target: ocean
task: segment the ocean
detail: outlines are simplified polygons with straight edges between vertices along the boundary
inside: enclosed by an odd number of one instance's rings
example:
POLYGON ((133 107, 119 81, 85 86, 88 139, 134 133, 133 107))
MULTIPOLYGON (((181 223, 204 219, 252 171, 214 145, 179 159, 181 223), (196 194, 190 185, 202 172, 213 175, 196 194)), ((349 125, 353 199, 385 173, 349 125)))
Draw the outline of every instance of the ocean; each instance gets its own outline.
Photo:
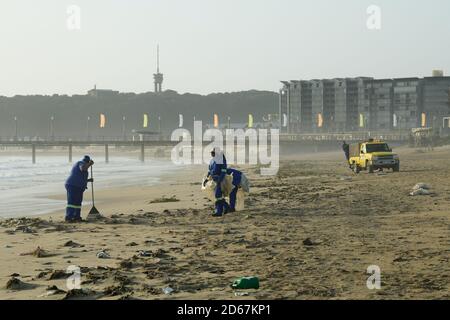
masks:
MULTIPOLYGON (((34 216, 65 208, 65 201, 48 199, 49 196, 65 194, 64 183, 71 170, 72 164, 68 163, 66 156, 44 156, 40 155, 36 164, 32 164, 29 156, 0 156, 0 217, 34 216)), ((107 188, 126 186, 149 186, 157 184, 161 176, 182 168, 174 165, 169 161, 147 159, 144 164, 138 160, 124 157, 113 157, 108 164, 101 161, 95 163, 94 168, 95 190, 101 190, 107 188)))

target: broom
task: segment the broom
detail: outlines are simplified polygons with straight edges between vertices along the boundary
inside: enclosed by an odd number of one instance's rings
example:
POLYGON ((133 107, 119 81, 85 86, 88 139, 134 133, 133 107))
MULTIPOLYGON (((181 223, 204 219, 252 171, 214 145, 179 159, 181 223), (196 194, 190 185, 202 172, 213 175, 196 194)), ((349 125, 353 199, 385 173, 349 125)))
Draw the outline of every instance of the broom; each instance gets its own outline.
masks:
POLYGON ((92 166, 90 167, 91 171, 91 179, 92 179, 91 183, 92 201, 92 207, 88 214, 86 219, 89 220, 96 220, 102 218, 101 214, 100 213, 95 206, 94 190, 93 177, 93 168, 92 166))

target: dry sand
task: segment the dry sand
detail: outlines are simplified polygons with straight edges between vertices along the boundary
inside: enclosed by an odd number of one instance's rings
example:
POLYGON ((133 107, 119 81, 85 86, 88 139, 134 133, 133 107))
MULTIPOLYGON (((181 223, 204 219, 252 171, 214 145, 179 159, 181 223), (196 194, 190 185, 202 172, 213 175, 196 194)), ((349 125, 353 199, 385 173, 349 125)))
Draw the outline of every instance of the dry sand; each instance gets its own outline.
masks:
POLYGON ((0 299, 202 299, 450 299, 450 281, 450 148, 441 148, 429 153, 408 149, 398 149, 402 163, 400 173, 354 175, 345 165, 342 153, 314 154, 283 161, 278 177, 260 177, 257 168, 245 168, 252 182, 252 190, 247 202, 248 209, 219 218, 210 217, 212 206, 201 193, 198 181, 205 168, 195 167, 184 172, 181 177, 167 176, 159 186, 110 190, 98 193, 98 208, 108 218, 96 223, 68 224, 62 222, 63 211, 33 219, 0 220, 0 299), (237 276, 259 276, 262 286, 257 290, 244 290, 248 296, 237 297, 229 286, 237 276), (67 292, 65 271, 71 264, 81 267, 81 290, 73 290, 68 293, 46 289, 51 285, 67 292), (369 290, 366 286, 368 265, 378 265, 381 269, 381 290, 369 290), (412 197, 407 194, 417 182, 425 182, 433 187, 434 195, 412 197), (149 203, 164 196, 175 196, 180 202, 149 203), (102 248, 110 255, 110 259, 101 259, 96 256, 102 248), (165 287, 172 287, 175 291, 168 296, 162 292, 165 287), (38 246, 43 250, 29 256, 38 246), (308 237, 313 245, 303 244, 308 237), (7 281, 12 288, 6 290, 7 281))

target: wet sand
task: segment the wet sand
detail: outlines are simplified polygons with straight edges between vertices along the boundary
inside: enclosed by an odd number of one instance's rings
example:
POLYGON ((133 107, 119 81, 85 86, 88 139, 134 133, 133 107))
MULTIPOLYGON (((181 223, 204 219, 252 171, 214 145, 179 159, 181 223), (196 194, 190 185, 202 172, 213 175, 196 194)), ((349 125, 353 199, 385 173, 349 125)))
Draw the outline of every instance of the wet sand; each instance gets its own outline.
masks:
POLYGON ((356 176, 345 166, 342 153, 316 154, 285 159, 277 177, 261 177, 256 167, 244 168, 253 183, 246 210, 217 218, 210 217, 212 205, 200 191, 199 179, 206 168, 194 166, 180 177, 169 176, 158 186, 143 188, 112 189, 98 194, 99 208, 106 217, 103 221, 77 224, 62 223, 63 211, 33 219, 0 220, 0 299, 321 299, 450 299, 450 148, 439 148, 430 153, 400 147, 401 173, 372 174, 362 173, 356 176), (260 290, 240 290, 244 296, 236 296, 230 285, 237 276, 254 276, 260 277, 260 290), (71 265, 79 266, 81 273, 81 290, 67 290, 65 270, 71 265), (369 265, 378 265, 381 270, 381 290, 369 290, 366 285, 369 265), (409 191, 418 181, 432 185, 433 195, 410 197, 409 191), (177 202, 150 203, 164 196, 178 198, 177 202), (96 254, 103 249, 111 258, 99 259, 96 254), (162 292, 167 286, 175 290, 170 295, 162 292), (66 292, 57 292, 48 286, 54 286, 66 292), (38 246, 43 250, 30 255, 38 246))

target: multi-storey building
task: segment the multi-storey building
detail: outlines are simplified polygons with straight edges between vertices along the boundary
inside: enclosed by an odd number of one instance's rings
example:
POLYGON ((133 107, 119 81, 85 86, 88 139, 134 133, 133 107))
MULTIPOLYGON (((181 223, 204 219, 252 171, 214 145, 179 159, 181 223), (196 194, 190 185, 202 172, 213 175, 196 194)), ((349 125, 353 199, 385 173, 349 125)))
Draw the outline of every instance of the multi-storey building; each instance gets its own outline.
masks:
POLYGON ((283 81, 283 87, 280 91, 279 108, 282 132, 299 133, 343 132, 374 130, 378 131, 403 130, 424 126, 441 127, 445 117, 450 117, 450 77, 440 76, 417 78, 375 79, 366 77, 325 79, 283 81))

